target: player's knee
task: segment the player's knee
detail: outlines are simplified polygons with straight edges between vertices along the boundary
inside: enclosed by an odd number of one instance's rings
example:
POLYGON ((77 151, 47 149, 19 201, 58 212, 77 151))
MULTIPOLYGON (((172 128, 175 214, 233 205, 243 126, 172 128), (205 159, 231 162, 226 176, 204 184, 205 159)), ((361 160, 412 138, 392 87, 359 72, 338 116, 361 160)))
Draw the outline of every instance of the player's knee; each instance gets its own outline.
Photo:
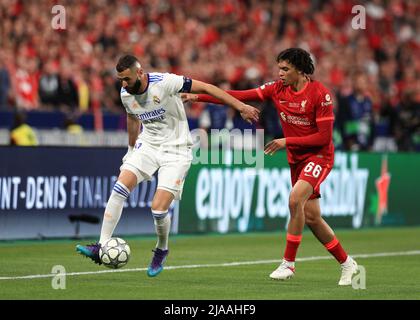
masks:
POLYGON ((137 184, 139 179, 137 175, 132 171, 123 169, 118 178, 118 182, 124 184, 130 192, 135 188, 137 184))
POLYGON ((167 212, 169 208, 164 204, 157 202, 152 202, 152 206, 151 209, 153 213, 153 211, 158 212, 165 212, 165 211, 167 212))
POLYGON ((291 194, 289 198, 289 207, 291 214, 297 214, 302 211, 300 210, 299 209, 303 208, 304 202, 304 200, 300 197, 293 194, 291 194))
POLYGON ((320 218, 318 216, 305 212, 305 222, 309 227, 317 225, 320 221, 320 218))

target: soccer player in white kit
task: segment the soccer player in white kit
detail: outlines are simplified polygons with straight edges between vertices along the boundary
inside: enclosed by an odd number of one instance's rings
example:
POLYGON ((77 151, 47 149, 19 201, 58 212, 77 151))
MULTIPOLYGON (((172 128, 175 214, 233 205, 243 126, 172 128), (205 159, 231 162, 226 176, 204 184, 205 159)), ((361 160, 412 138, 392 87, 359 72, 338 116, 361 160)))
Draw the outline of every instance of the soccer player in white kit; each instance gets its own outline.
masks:
POLYGON ((150 179, 158 170, 158 186, 152 202, 151 210, 153 215, 156 233, 158 238, 152 261, 149 266, 147 272, 148 276, 153 277, 159 274, 163 269, 163 265, 169 252, 168 247, 168 242, 171 220, 167 210, 174 199, 180 200, 184 182, 192 161, 192 140, 189 129, 186 115, 180 93, 206 93, 215 97, 239 111, 243 119, 249 122, 258 121, 259 110, 240 101, 213 85, 174 74, 168 73, 145 73, 136 57, 129 55, 124 55, 119 60, 116 67, 118 79, 122 82, 121 99, 127 113, 128 149, 120 169, 120 174, 111 194, 105 209, 100 238, 98 243, 84 246, 78 244, 75 250, 92 259, 96 263, 101 264, 99 256, 100 245, 110 238, 121 216, 125 200, 129 197, 130 192, 141 182, 150 179))

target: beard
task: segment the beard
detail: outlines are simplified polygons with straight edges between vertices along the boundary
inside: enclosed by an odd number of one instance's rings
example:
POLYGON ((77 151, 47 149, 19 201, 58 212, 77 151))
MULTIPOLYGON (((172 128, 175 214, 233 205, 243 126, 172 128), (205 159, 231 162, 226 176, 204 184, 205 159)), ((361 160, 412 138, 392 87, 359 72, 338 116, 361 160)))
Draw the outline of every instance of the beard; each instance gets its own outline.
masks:
POLYGON ((135 83, 132 87, 128 87, 127 85, 126 89, 129 94, 138 94, 139 92, 139 90, 141 86, 141 82, 139 78, 138 77, 135 83))

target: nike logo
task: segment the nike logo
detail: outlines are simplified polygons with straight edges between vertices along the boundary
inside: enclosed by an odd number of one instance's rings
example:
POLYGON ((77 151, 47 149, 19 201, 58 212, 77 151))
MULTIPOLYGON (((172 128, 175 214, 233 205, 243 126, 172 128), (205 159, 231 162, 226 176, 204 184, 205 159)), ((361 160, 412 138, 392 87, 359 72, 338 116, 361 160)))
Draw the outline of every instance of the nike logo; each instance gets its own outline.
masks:
POLYGON ((305 172, 304 176, 313 177, 311 174, 306 174, 305 172))
POLYGON ((279 100, 279 103, 287 103, 289 101, 283 100, 279 100))

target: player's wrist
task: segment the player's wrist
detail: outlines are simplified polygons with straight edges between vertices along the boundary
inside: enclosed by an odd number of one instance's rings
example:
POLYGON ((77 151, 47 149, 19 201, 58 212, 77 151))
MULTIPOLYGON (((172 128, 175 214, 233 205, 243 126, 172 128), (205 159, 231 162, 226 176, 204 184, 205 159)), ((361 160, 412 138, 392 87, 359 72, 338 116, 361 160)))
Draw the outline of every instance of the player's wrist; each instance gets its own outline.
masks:
POLYGON ((233 107, 235 108, 235 109, 241 113, 244 111, 246 107, 244 103, 241 103, 233 107))

